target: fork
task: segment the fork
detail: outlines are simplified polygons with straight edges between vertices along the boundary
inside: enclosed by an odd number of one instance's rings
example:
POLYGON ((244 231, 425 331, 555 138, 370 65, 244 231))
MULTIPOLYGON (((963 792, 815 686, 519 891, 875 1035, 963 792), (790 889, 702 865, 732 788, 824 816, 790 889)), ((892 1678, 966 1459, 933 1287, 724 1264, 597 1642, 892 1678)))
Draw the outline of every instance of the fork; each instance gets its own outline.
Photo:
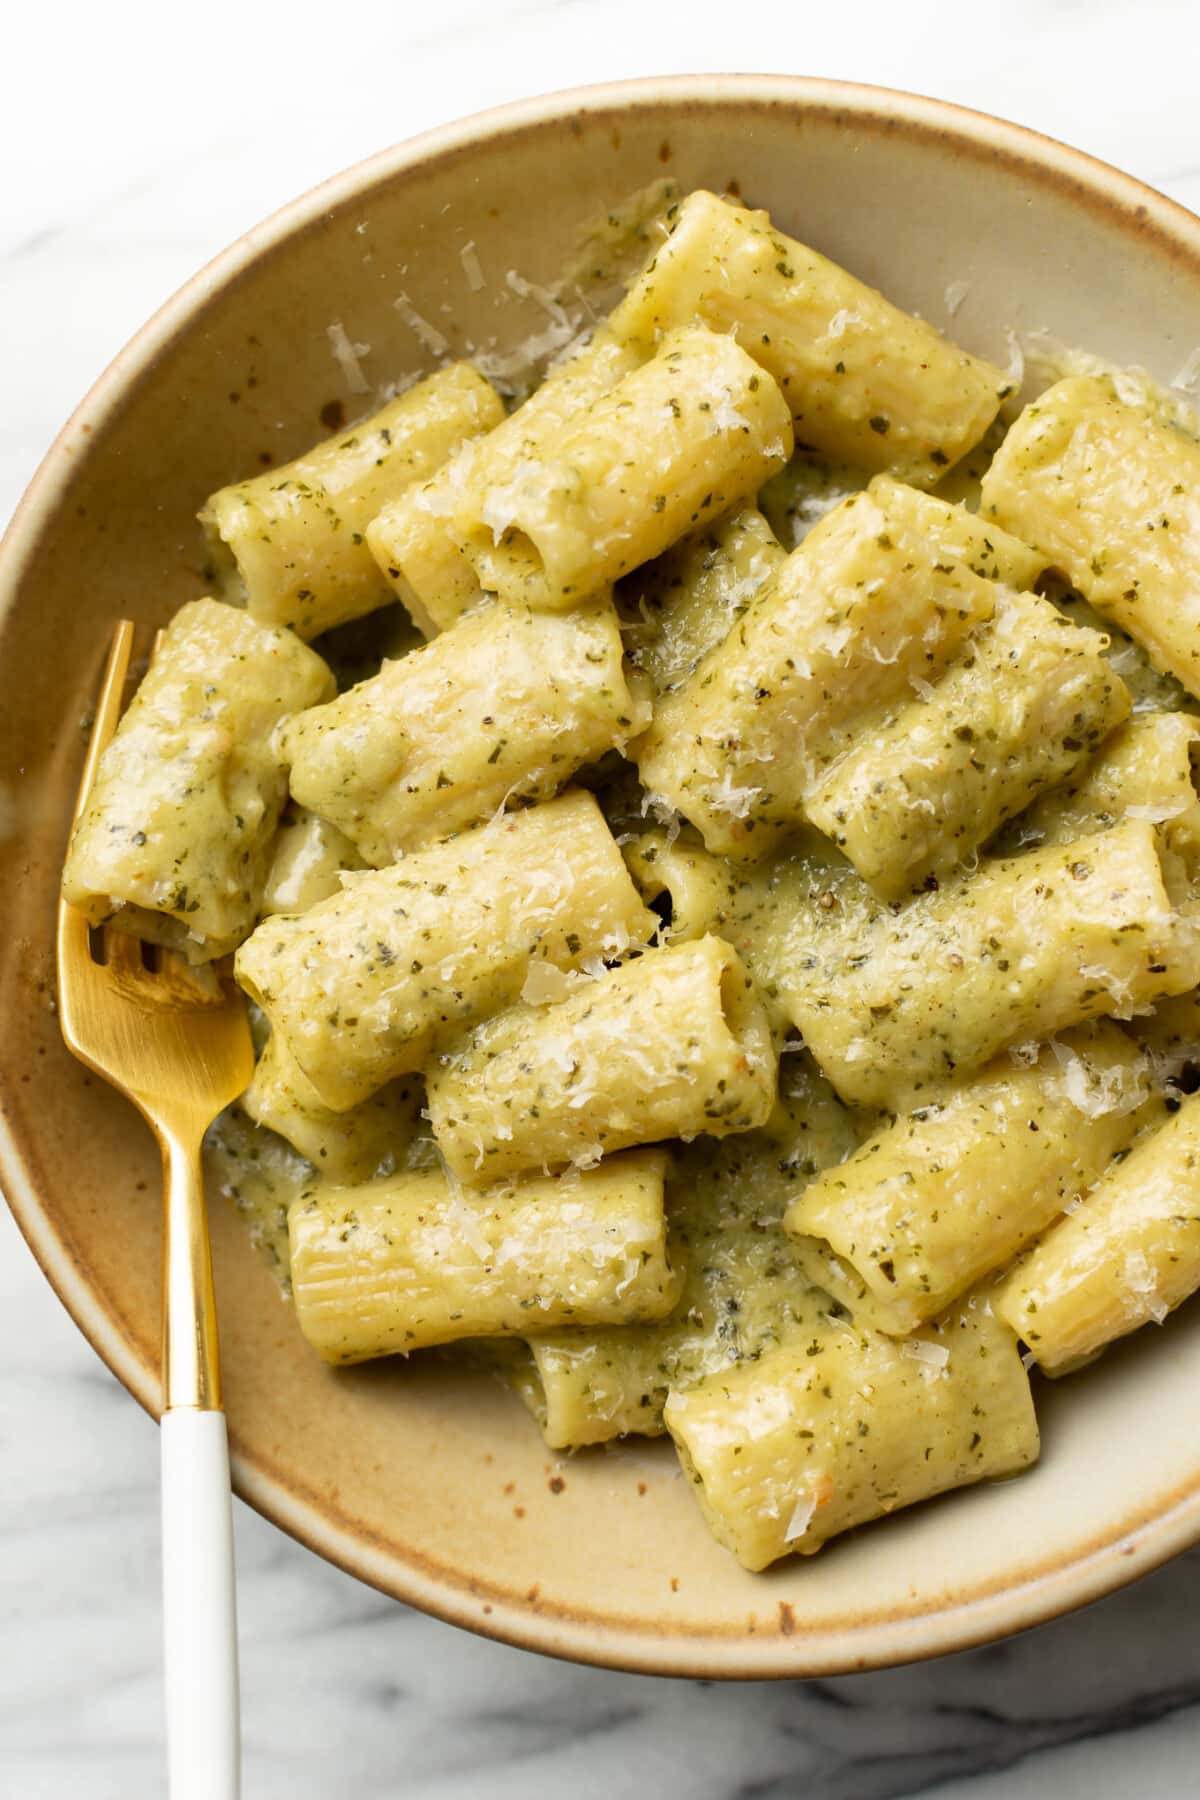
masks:
MULTIPOLYGON (((190 969, 180 958, 108 926, 96 931, 81 912, 60 900, 57 943, 59 1006, 64 1040, 74 1054, 134 1103, 159 1139, 164 1169, 164 1225, 161 1440, 163 1601, 168 1774, 171 1800, 236 1800, 240 1790, 239 1704, 229 1459, 221 1390, 212 1268, 200 1164, 201 1138, 216 1115, 245 1089, 252 1073, 253 1055, 245 1002, 210 969, 190 969)), ((116 731, 134 629, 126 620, 118 626, 107 663, 76 807, 76 822, 84 809, 102 753, 116 731)))

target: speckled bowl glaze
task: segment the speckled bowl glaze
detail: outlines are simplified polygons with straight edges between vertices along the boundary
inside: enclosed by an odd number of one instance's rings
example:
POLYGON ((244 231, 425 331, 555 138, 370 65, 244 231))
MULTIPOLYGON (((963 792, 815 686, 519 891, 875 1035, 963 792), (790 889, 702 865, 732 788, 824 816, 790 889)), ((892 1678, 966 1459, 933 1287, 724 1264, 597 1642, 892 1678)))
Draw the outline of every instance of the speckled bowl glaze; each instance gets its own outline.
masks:
MULTIPOLYGON (((376 384, 430 361, 393 301, 401 290, 451 341, 515 343, 545 319, 503 283, 509 268, 537 283, 558 271, 582 221, 664 172, 686 187, 734 184, 789 230, 941 325, 948 283, 968 283, 953 331, 967 346, 1006 361, 1006 328, 1040 328, 1168 379, 1200 339, 1200 221, 1123 174, 1023 129, 923 98, 797 78, 703 76, 629 83, 539 98, 427 133, 337 177, 249 233, 168 302, 101 378, 49 452, 5 540, 0 577, 0 761, 3 1175, 7 1196, 48 1278, 97 1351, 147 1409, 158 1409, 159 1168, 150 1136, 131 1108, 69 1057, 53 1010, 52 913, 88 709, 113 621, 129 614, 147 633, 203 587, 196 507, 221 482, 297 452, 328 426, 330 402, 356 407, 328 347, 327 324, 340 318, 376 384), (473 292, 459 252, 472 240, 491 279, 473 292)), ((1043 1462, 1020 1480, 951 1496, 855 1534, 809 1559, 751 1577, 711 1541, 665 1443, 552 1458, 523 1410, 493 1383, 433 1361, 333 1373, 314 1359, 237 1218, 218 1205, 212 1227, 236 1487, 249 1502, 318 1552, 394 1596, 467 1627, 566 1657, 660 1673, 737 1677, 824 1674, 903 1661, 974 1645, 1072 1608, 1134 1578, 1200 1537, 1200 1308, 1194 1306, 1057 1388, 1042 1384, 1043 1462)))

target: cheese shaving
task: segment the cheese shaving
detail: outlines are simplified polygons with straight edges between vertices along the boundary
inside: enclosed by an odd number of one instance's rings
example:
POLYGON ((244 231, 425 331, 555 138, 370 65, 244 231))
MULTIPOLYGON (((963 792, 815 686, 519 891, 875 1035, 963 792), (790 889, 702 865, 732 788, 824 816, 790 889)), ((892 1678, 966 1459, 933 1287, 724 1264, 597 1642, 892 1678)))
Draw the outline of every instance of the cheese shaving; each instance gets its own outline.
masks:
POLYGON ((474 241, 472 239, 462 246, 459 253, 461 262, 471 291, 478 292, 486 285, 482 268, 474 241))
POLYGON ((555 965, 542 960, 536 960, 531 963, 520 993, 520 1000, 528 1005, 538 1006, 556 1004, 567 998, 576 982, 572 976, 555 965))
POLYGON ((1197 346, 1188 356, 1172 378, 1169 384, 1171 388, 1195 395, 1200 395, 1200 346, 1197 346))
POLYGON ((1071 1105, 1086 1117, 1095 1118, 1112 1114, 1124 1114, 1134 1110, 1146 1099, 1146 1059, 1139 1059, 1132 1069, 1117 1066, 1106 1069, 1096 1068, 1068 1046, 1051 1039, 1050 1047, 1061 1072, 1063 1089, 1071 1105))
POLYGON ((554 292, 527 280, 516 271, 511 269, 505 274, 506 286, 520 298, 534 300, 547 314, 557 327, 571 331, 575 330, 575 324, 554 292))
POLYGON ((790 1544, 802 1538, 806 1533, 816 1510, 816 1499, 812 1494, 806 1492, 797 1499, 789 1522, 784 1534, 784 1541, 790 1544))
POLYGON ((370 385, 364 375, 359 359, 370 354, 371 345, 364 343, 352 343, 342 322, 339 318, 328 325, 327 334, 332 354, 338 364, 351 392, 358 394, 364 394, 370 391, 370 385))
POLYGON ((425 349, 433 356, 444 356, 450 348, 448 340, 443 333, 416 309, 406 292, 401 292, 392 302, 394 308, 425 349))
POLYGON ((948 284, 944 291, 944 305, 949 316, 954 317, 958 312, 968 296, 970 289, 969 283, 963 280, 956 280, 948 284))
POLYGON ((1145 821, 1154 824, 1166 822, 1183 814, 1189 808, 1186 801, 1180 800, 1173 803, 1161 803, 1157 805, 1128 804, 1124 809, 1124 816, 1129 819, 1145 821))

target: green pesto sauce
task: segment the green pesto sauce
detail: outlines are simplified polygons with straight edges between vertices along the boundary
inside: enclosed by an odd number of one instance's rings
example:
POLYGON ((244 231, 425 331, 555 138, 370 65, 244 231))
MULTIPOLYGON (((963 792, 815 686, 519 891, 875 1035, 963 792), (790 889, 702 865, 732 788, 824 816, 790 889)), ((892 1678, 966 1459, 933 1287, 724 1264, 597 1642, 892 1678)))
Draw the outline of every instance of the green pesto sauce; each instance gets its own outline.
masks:
MULTIPOLYGON (((652 1435, 662 1431, 662 1410, 669 1388, 686 1388, 719 1368, 759 1359, 791 1326, 816 1324, 834 1305, 806 1276, 781 1223, 784 1211, 817 1171, 843 1159, 860 1143, 859 1120, 839 1101, 806 1054, 792 1052, 784 1058, 780 1098, 766 1127, 721 1140, 702 1139, 678 1149, 667 1187, 670 1259, 684 1274, 683 1292, 672 1316, 660 1323, 556 1334, 540 1341, 571 1356, 583 1386, 579 1442, 594 1442, 629 1432, 652 1435)), ((529 1362, 509 1357, 487 1360, 531 1409, 544 1417, 543 1395, 529 1362)))
POLYGON ((1110 663, 1132 694, 1135 713, 1161 712, 1186 712, 1200 716, 1200 700, 1191 695, 1174 676, 1155 669, 1143 648, 1111 621, 1095 611, 1083 597, 1051 576, 1041 584, 1047 596, 1074 624, 1090 627, 1108 635, 1110 644, 1106 654, 1110 663))
POLYGON ((287 1220, 289 1204, 313 1179, 313 1167, 280 1137, 254 1124, 236 1104, 221 1114, 206 1134, 203 1152, 204 1181, 211 1205, 214 1195, 232 1203, 246 1224, 252 1240, 276 1276, 285 1295, 290 1293, 290 1259, 287 1220))

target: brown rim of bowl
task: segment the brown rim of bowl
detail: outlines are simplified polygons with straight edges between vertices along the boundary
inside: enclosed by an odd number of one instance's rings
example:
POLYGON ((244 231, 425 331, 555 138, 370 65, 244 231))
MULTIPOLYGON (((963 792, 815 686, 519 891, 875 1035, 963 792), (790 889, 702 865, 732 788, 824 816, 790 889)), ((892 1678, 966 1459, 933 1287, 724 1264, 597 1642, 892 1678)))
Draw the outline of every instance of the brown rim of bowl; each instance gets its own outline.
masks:
MULTIPOLYGON (((452 159, 496 134, 516 135, 560 116, 619 114, 648 105, 667 108, 757 102, 916 139, 952 141, 960 153, 1005 167, 1137 232, 1200 275, 1200 218, 1133 177, 1048 136, 959 105, 883 87, 790 75, 729 74, 650 77, 563 90, 510 103, 426 131, 344 170, 249 229, 166 301, 109 364, 59 433, 30 483, 0 544, 0 610, 13 604, 44 513, 52 509, 69 475, 72 453, 103 422, 121 410, 167 345, 188 325, 211 296, 287 236, 312 227, 324 212, 417 165, 452 159)), ((889 1666, 966 1649, 1069 1612, 1152 1570, 1200 1539, 1200 1476, 1066 1558, 1030 1564, 1021 1582, 975 1593, 922 1618, 907 1616, 826 1630, 809 1642, 782 1605, 779 1632, 711 1633, 627 1628, 551 1607, 442 1569, 409 1566, 398 1580, 395 1559, 348 1520, 335 1520, 316 1498, 284 1483, 255 1457, 234 1447, 233 1488, 243 1499, 310 1549, 372 1586, 449 1623, 528 1649, 596 1665, 664 1675, 743 1679, 823 1676, 889 1666)), ((151 1416, 158 1417, 157 1374, 99 1305, 82 1269, 30 1185, 8 1126, 0 1120, 0 1170, 8 1202, 29 1247, 59 1298, 93 1348, 151 1416)))

